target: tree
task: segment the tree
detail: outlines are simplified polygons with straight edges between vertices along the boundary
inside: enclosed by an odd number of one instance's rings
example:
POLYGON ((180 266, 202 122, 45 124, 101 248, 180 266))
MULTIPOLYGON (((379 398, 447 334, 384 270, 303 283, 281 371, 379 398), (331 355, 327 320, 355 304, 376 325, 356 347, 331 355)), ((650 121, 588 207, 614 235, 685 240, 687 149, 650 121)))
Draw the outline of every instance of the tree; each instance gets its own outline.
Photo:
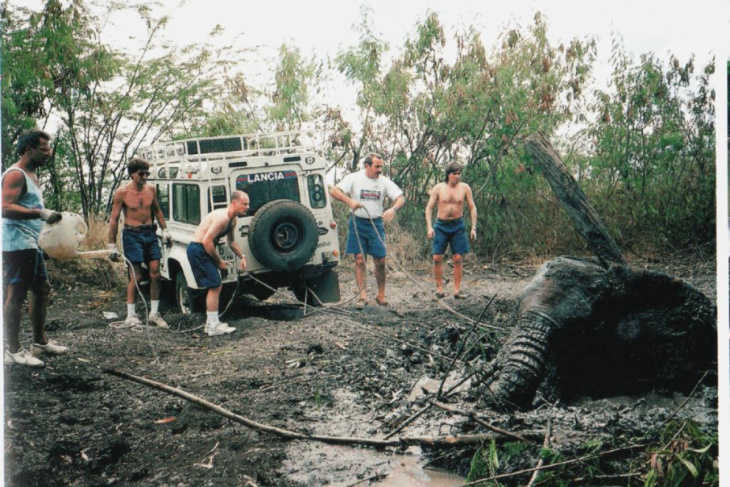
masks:
POLYGON ((18 128, 8 135, 17 136, 18 130, 43 116, 46 120, 55 118, 58 124, 57 142, 65 150, 56 152, 56 161, 49 178, 57 210, 69 200, 62 197, 61 192, 70 189, 59 183, 71 168, 75 172, 73 190, 78 191, 80 207, 86 217, 108 213, 113 192, 125 175, 125 162, 140 145, 152 143, 164 134, 170 137, 204 115, 204 102, 212 91, 219 64, 206 46, 181 48, 155 45, 167 21, 166 17, 157 18, 147 6, 139 6, 136 11, 147 27, 147 40, 139 52, 122 52, 101 43, 102 20, 111 17, 123 7, 113 4, 98 16, 98 5, 93 12, 80 0, 75 0, 66 8, 57 0, 48 0, 40 13, 20 9, 14 13, 7 3, 2 14, 10 20, 3 32, 4 52, 25 53, 3 66, 4 72, 13 74, 7 84, 8 98, 13 102, 3 113, 3 124, 18 128))
POLYGON ((611 80, 611 91, 598 91, 592 109, 598 116, 587 132, 593 145, 590 186, 606 217, 614 228, 622 228, 624 242, 645 243, 648 239, 675 250, 714 240, 714 192, 715 180, 714 157, 714 91, 710 85, 710 77, 714 72, 714 59, 697 74, 693 57, 684 64, 671 55, 667 67, 651 53, 641 55, 637 63, 625 53, 619 43, 614 42, 612 57, 614 70, 611 80))

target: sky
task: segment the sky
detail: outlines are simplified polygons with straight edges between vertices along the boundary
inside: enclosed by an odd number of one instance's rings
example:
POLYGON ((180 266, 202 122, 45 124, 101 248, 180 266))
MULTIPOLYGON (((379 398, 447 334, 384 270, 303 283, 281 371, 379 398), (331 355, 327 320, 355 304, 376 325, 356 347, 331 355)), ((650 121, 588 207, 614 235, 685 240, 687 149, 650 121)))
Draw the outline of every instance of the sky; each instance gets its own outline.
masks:
MULTIPOLYGON (((243 48, 257 48, 262 61, 273 67, 278 47, 285 42, 299 48, 304 55, 315 55, 321 59, 334 58, 339 51, 357 43, 358 33, 354 27, 361 19, 360 9, 366 5, 372 12, 373 30, 393 48, 399 47, 414 30, 415 24, 430 12, 437 12, 448 33, 471 26, 478 28, 486 47, 496 46, 497 37, 507 26, 528 25, 538 10, 547 17, 549 35, 554 42, 567 42, 576 37, 594 36, 598 43, 598 61, 594 72, 598 85, 611 74, 608 62, 613 34, 620 35, 626 50, 636 56, 650 51, 665 59, 671 51, 683 63, 693 53, 702 66, 714 55, 724 60, 730 52, 730 2, 719 0, 702 0, 680 2, 671 0, 604 0, 599 2, 587 0, 514 0, 507 2, 464 0, 265 0, 259 2, 232 0, 180 0, 172 2, 163 1, 156 11, 169 15, 170 19, 164 35, 178 45, 210 41, 209 33, 219 24, 225 30, 216 42, 243 48)), ((106 27, 103 40, 123 48, 138 45, 144 36, 144 27, 132 12, 127 15, 116 15, 106 27)), ((354 102, 353 91, 335 89, 330 94, 329 104, 345 104, 354 102)), ((39 9, 42 0, 7 0, 13 4, 39 9)))

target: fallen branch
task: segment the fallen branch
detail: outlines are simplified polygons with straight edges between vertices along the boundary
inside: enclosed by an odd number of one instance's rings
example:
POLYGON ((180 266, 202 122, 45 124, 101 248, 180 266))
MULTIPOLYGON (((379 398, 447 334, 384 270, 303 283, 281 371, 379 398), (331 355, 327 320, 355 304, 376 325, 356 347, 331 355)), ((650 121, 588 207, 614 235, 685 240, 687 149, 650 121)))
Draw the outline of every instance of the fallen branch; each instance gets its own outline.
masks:
MULTIPOLYGON (((543 444, 543 449, 547 449, 549 446, 549 441, 551 434, 552 428, 552 424, 550 419, 548 419, 547 428, 543 444)), ((532 487, 539 476, 540 470, 535 470, 529 482, 526 487, 532 487)), ((536 467, 539 469, 544 463, 544 458, 540 456, 536 467)))
POLYGON ((414 445, 436 447, 470 445, 477 445, 487 441, 504 439, 487 434, 454 436, 427 436, 405 437, 391 440, 351 437, 342 437, 322 435, 314 435, 275 427, 270 425, 259 423, 239 415, 183 390, 155 381, 116 370, 104 370, 104 372, 118 377, 136 382, 161 391, 166 392, 199 405, 222 416, 253 429, 270 433, 285 439, 296 440, 312 440, 331 444, 372 446, 381 448, 388 447, 414 445))
POLYGON ((383 438, 387 440, 391 438, 401 431, 407 426, 414 421, 429 409, 431 405, 428 404, 412 415, 404 421, 394 430, 383 438))
POLYGON ((526 437, 491 425, 479 417, 473 412, 460 410, 443 403, 434 400, 430 402, 433 405, 448 412, 466 417, 487 429, 498 434, 518 440, 518 441, 529 442, 534 441, 531 439, 526 437))

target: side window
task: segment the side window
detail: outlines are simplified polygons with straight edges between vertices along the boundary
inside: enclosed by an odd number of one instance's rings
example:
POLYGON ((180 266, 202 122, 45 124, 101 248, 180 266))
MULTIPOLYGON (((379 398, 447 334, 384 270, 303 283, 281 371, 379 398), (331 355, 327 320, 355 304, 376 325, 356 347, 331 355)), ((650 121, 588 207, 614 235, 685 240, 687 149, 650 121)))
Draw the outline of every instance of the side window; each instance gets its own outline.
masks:
POLYGON ((221 185, 222 186, 213 186, 209 188, 208 207, 209 212, 216 209, 223 208, 227 207, 226 187, 221 185))
POLYGON ((194 224, 196 225, 200 223, 200 189, 197 185, 191 184, 173 184, 173 219, 178 222, 194 224))
POLYGON ((169 221, 170 215, 169 184, 157 184, 156 187, 158 195, 158 198, 161 210, 165 219, 169 221))
POLYGON ((312 208, 316 209, 325 207, 327 202, 325 188, 322 176, 318 174, 307 176, 310 203, 312 208))

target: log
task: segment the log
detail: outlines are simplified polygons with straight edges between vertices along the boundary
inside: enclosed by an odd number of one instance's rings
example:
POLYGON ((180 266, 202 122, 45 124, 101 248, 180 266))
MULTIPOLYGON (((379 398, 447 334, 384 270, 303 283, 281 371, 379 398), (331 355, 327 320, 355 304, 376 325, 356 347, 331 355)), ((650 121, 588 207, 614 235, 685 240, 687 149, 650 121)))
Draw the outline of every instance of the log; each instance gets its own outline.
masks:
POLYGON ((627 266, 618 246, 608 233, 599 216, 586 196, 568 170, 559 156, 545 136, 539 132, 526 137, 525 148, 538 166, 568 214, 580 234, 597 257, 604 268, 608 268, 611 264, 627 266))

